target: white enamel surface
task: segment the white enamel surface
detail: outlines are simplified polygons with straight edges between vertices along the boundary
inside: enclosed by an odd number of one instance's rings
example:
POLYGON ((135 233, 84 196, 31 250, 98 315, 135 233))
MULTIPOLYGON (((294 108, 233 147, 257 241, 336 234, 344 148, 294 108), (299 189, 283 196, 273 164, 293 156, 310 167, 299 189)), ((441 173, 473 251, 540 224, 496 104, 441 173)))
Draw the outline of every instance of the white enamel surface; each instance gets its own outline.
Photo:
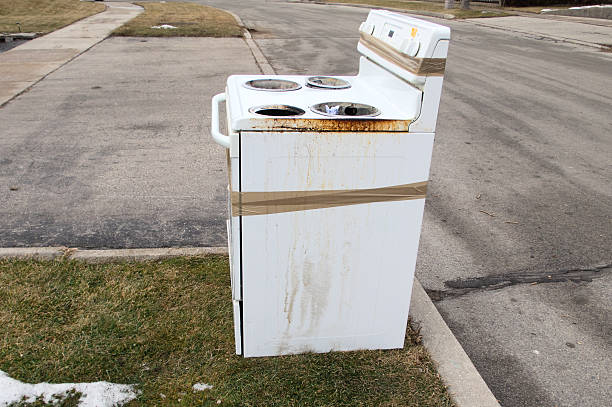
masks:
MULTIPOLYGON (((357 50, 365 57, 361 59, 359 75, 351 77, 339 76, 353 85, 347 89, 317 89, 306 86, 307 78, 314 75, 301 76, 283 75, 238 75, 229 77, 226 90, 232 131, 253 130, 267 130, 272 128, 272 123, 284 118, 264 116, 249 112, 250 108, 267 105, 290 105, 304 110, 306 114, 290 117, 304 119, 338 120, 338 118, 324 116, 310 111, 310 106, 320 103, 331 102, 352 102, 372 105, 382 112, 374 120, 397 120, 414 121, 419 118, 421 123, 414 131, 434 131, 441 89, 442 76, 418 76, 382 57, 360 43, 357 50), (302 89, 283 92, 247 89, 242 85, 250 79, 288 79, 302 85, 302 89), (429 102, 424 106, 423 100, 428 96, 429 102), (431 94, 423 96, 423 90, 431 94)), ((360 29, 391 45, 400 51, 419 58, 447 58, 450 29, 444 26, 382 10, 372 10, 360 29)), ((295 125, 288 120, 288 127, 295 125)))
MULTIPOLYGON (((236 352, 247 357, 342 350, 399 348, 403 346, 424 205, 422 200, 383 202, 264 215, 232 217, 228 223, 236 352)), ((274 76, 252 75, 230 76, 226 87, 231 176, 231 190, 246 192, 364 189, 427 181, 443 77, 439 76, 416 76, 359 45, 361 53, 359 75, 352 77, 338 77, 351 82, 352 88, 340 90, 313 89, 305 86, 308 76, 274 76), (250 107, 266 105, 291 105, 307 111, 300 119, 339 120, 311 112, 309 106, 326 102, 352 102, 372 105, 382 112, 375 119, 410 120, 410 132, 317 132, 274 128, 272 124, 284 118, 268 118, 248 112, 250 107), (257 78, 291 79, 303 86, 299 91, 269 92, 247 89, 242 83, 257 78)), ((446 58, 450 33, 447 27, 383 11, 372 11, 361 29, 386 41, 384 34, 401 51, 423 58, 446 58), (393 37, 388 37, 388 30, 394 30, 393 37)))
MULTIPOLYGON (((424 200, 365 204, 285 213, 242 217, 243 328, 245 357, 339 350, 398 348, 403 345, 423 210, 424 200)), ((360 133, 248 132, 241 134, 241 191, 269 191, 372 188, 416 182, 427 180, 434 134, 386 133, 360 133)))
MULTIPOLYGON (((421 114, 418 119, 411 123, 410 128, 410 132, 435 132, 443 83, 443 76, 429 76, 426 81, 423 88, 423 100, 421 110, 421 114)), ((434 50, 433 58, 446 58, 449 46, 449 41, 445 40, 440 40, 434 50)))
POLYGON ((241 306, 241 302, 237 300, 233 300, 233 314, 235 341, 235 346, 236 354, 241 355, 242 353, 242 343, 241 334, 242 326, 240 306, 241 306))
POLYGON ((351 82, 351 88, 345 89, 318 89, 305 86, 307 78, 314 75, 300 76, 235 75, 228 78, 227 87, 232 130, 236 131, 247 130, 265 130, 270 128, 270 124, 264 121, 284 118, 261 116, 248 111, 253 107, 267 105, 291 105, 302 109, 306 113, 296 118, 307 119, 339 120, 312 112, 308 109, 315 104, 327 102, 351 102, 368 104, 378 108, 382 113, 375 119, 412 120, 419 116, 421 100, 421 92, 407 83, 399 84, 403 90, 403 96, 401 100, 388 98, 385 93, 380 91, 380 81, 386 82, 385 88, 390 88, 398 85, 398 80, 386 75, 380 78, 376 84, 369 81, 360 80, 358 76, 351 77, 343 76, 337 77, 351 82), (292 80, 302 85, 301 89, 293 91, 279 92, 270 92, 248 89, 243 86, 245 82, 257 78, 271 78, 292 80), (250 119, 260 119, 255 121, 250 119))
MULTIPOLYGON (((229 231, 228 234, 228 250, 230 261, 230 269, 232 296, 233 300, 242 300, 241 285, 241 236, 240 217, 229 217, 228 222, 229 231)), ((230 158, 228 171, 230 175, 230 183, 228 186, 228 194, 227 198, 228 206, 228 214, 231 214, 231 190, 240 191, 239 140, 239 134, 231 133, 228 128, 228 133, 232 134, 231 138, 235 141, 230 148, 230 158)))
MULTIPOLYGON (((403 53, 407 48, 414 47, 415 42, 419 44, 418 51, 414 56, 421 58, 429 58, 433 57, 434 49, 439 40, 450 40, 450 30, 448 27, 423 20, 392 12, 384 10, 372 10, 364 23, 361 27, 361 31, 383 41, 403 53)), ((375 57, 375 62, 381 62, 375 57)))
POLYGON ((220 132, 220 126, 219 105, 226 101, 226 93, 221 93, 216 95, 212 98, 211 115, 211 134, 213 139, 219 144, 224 147, 229 148, 230 146, 230 140, 229 136, 224 134, 220 132))
MULTIPOLYGON (((393 47, 399 51, 413 57, 422 58, 447 58, 448 47, 444 48, 437 47, 440 42, 448 42, 450 38, 450 29, 445 26, 383 10, 372 10, 369 14, 361 29, 363 33, 369 34, 393 47), (391 30, 393 35, 389 37, 391 30), (441 52, 443 48, 447 52, 441 52)), ((442 77, 416 75, 394 63, 382 57, 363 44, 359 43, 357 49, 364 57, 422 90, 427 80, 436 80, 442 77)))
POLYGON ((428 180, 429 164, 433 142, 433 134, 392 133, 375 133, 327 132, 321 133, 293 132, 246 132, 241 134, 241 191, 297 191, 341 189, 375 188, 424 181, 428 180))

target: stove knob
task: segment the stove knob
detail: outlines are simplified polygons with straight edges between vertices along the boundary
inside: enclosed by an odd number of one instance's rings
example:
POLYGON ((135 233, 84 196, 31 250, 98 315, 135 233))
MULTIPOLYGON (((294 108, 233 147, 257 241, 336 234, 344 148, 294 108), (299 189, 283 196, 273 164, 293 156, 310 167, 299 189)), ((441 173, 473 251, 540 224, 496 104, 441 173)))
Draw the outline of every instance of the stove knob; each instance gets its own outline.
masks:
POLYGON ((400 51, 412 57, 416 56, 418 52, 420 47, 420 43, 418 40, 414 39, 408 39, 403 42, 401 48, 400 46, 400 51))
POLYGON ((373 24, 370 24, 366 22, 362 22, 360 26, 360 31, 370 35, 373 35, 375 27, 373 24))

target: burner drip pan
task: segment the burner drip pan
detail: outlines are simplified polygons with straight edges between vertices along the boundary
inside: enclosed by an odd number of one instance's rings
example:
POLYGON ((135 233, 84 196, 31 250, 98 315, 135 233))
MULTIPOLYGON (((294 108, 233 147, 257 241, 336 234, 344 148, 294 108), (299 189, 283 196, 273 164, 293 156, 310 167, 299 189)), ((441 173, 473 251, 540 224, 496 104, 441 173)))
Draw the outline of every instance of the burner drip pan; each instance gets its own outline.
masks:
POLYGON ((280 79, 256 79, 245 82, 243 86, 249 89, 255 90, 280 92, 297 90, 301 88, 301 85, 293 81, 280 79))
POLYGON ((302 115, 306 112, 304 110, 297 107, 286 105, 265 105, 263 106, 253 107, 249 109, 250 112, 258 115, 267 116, 277 117, 298 116, 302 115))
POLYGON ((351 87, 351 84, 347 81, 342 79, 326 76, 315 76, 307 78, 307 86, 314 88, 327 89, 346 89, 351 87))
POLYGON ((309 108, 313 111, 318 114, 335 117, 370 117, 377 116, 381 113, 378 109, 372 106, 365 104, 346 102, 328 102, 314 105, 309 108))

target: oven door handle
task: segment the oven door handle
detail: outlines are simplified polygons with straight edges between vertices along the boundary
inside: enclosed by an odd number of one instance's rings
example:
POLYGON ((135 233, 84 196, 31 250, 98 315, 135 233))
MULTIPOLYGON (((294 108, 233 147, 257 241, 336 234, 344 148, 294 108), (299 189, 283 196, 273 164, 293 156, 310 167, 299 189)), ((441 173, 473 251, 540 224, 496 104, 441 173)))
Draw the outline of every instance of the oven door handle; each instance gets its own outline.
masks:
POLYGON ((212 99, 211 128, 211 133, 213 138, 215 142, 226 148, 230 148, 230 137, 225 135, 221 133, 219 129, 220 125, 219 120, 219 104, 226 101, 226 93, 221 93, 216 95, 212 99))

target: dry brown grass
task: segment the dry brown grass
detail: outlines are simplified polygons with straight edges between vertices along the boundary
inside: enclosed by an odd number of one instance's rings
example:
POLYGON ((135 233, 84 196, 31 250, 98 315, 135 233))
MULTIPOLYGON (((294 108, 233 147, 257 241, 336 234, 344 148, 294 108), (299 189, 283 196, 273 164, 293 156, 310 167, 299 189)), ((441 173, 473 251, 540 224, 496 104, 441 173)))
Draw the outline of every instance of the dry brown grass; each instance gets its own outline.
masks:
POLYGON ((376 7, 386 7, 404 10, 408 12, 412 10, 417 11, 426 11, 452 15, 456 18, 468 18, 497 17, 510 15, 501 10, 489 7, 480 8, 478 7, 473 7, 469 10, 461 10, 458 1, 455 9, 445 9, 443 3, 436 3, 424 1, 387 0, 327 0, 330 2, 370 5, 376 7))
POLYGON ((20 32, 18 22, 23 32, 38 32, 47 33, 63 27, 88 16, 101 12, 106 8, 103 4, 90 2, 82 2, 78 0, 0 0, 0 33, 13 33, 20 32))
POLYGON ((233 16, 226 12, 214 8, 191 3, 176 3, 135 3, 145 8, 144 12, 113 32, 114 35, 121 36, 154 37, 238 37, 242 35, 241 27, 237 23, 233 16), (175 29, 154 29, 150 27, 165 24, 175 26, 175 29))
POLYGON ((551 6, 538 6, 516 7, 506 7, 503 9, 507 10, 511 10, 525 12, 535 13, 539 13, 543 9, 567 9, 567 8, 575 6, 576 5, 553 5, 551 6))
POLYGON ((119 383, 134 383, 142 393, 125 407, 150 406, 217 406, 217 400, 222 400, 221 405, 238 407, 375 406, 449 407, 453 404, 426 350, 419 342, 418 332, 409 327, 404 350, 339 352, 245 359, 234 354, 231 295, 228 258, 221 255, 203 258, 183 258, 143 263, 87 264, 74 261, 50 261, 0 260, 0 369, 14 378, 31 383, 48 382, 85 382, 103 380, 119 383), (191 387, 197 381, 213 385, 212 389, 195 393, 191 387))

